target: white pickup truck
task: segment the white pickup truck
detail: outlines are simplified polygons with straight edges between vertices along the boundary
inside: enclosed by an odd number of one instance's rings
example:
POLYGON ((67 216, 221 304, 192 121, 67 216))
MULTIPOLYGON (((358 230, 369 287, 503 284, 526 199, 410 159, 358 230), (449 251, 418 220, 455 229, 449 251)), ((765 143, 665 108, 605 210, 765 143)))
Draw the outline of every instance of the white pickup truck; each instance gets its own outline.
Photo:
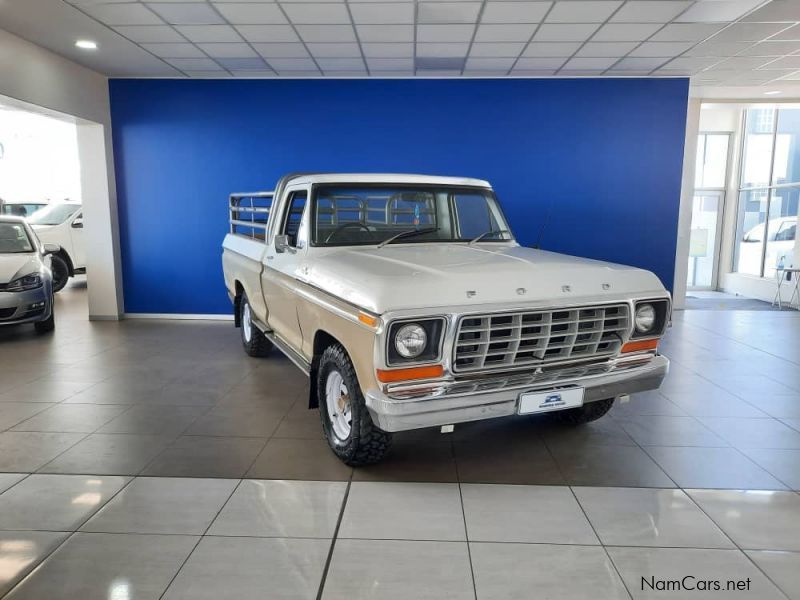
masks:
POLYGON ((668 360, 658 352, 658 344, 671 318, 671 298, 656 276, 645 270, 526 248, 516 243, 489 182, 476 179, 392 174, 301 174, 282 177, 274 191, 230 195, 230 232, 224 240, 222 260, 225 280, 246 353, 264 357, 275 345, 310 377, 309 408, 319 407, 323 432, 332 450, 348 465, 362 465, 380 460, 388 451, 392 432, 519 414, 545 413, 577 425, 603 416, 618 397, 658 387, 668 371, 668 360))

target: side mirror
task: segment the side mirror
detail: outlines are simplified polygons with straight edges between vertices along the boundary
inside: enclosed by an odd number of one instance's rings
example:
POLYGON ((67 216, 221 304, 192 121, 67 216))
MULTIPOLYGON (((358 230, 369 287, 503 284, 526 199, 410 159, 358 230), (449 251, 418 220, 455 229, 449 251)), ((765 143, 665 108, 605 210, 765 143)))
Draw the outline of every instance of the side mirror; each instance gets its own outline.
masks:
POLYGON ((78 218, 73 221, 71 226, 72 228, 81 229, 83 228, 83 220, 81 216, 80 218, 78 218))
POLYGON ((281 234, 283 235, 276 235, 274 238, 275 249, 277 253, 282 253, 288 250, 293 252, 294 248, 290 245, 290 239, 289 235, 281 234))
POLYGON ((46 243, 43 246, 43 253, 46 255, 50 255, 55 254, 61 251, 61 247, 58 244, 46 243))

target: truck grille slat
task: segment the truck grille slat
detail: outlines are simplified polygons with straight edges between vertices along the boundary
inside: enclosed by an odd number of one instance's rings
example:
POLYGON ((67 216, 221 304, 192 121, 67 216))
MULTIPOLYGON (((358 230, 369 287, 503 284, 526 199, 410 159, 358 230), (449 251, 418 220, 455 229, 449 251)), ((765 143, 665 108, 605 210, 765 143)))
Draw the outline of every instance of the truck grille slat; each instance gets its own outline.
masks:
POLYGON ((524 312, 473 315, 460 319, 457 329, 454 358, 454 370, 458 372, 476 371, 486 369, 548 363, 557 360, 611 355, 618 352, 630 327, 628 304, 582 307, 565 310, 543 310, 524 312))

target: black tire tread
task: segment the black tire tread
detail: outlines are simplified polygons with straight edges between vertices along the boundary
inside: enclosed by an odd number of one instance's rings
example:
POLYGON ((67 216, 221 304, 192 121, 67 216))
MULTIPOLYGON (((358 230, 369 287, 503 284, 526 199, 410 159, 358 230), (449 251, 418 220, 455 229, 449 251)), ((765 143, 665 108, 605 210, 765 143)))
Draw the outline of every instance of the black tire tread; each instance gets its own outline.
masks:
MULTIPOLYGON (((35 331, 39 334, 49 333, 55 329, 55 323, 54 308, 51 304, 51 313, 48 319, 34 323, 35 331)), ((51 301, 52 304, 52 298, 51 301)))
POLYGON ((244 325, 241 320, 241 316, 245 303, 250 304, 247 296, 243 292, 239 305, 240 315, 240 319, 242 330, 241 338, 244 349, 247 354, 252 357, 261 358, 266 357, 272 349, 273 345, 257 327, 251 326, 251 338, 249 342, 245 341, 243 329, 244 325))
POLYGON ((51 256, 51 268, 54 272, 57 266, 65 271, 66 275, 63 281, 60 285, 56 285, 55 277, 53 281, 53 292, 56 293, 62 290, 67 284, 69 280, 70 274, 69 266, 65 259, 56 254, 51 256))
MULTIPOLYGON (((352 402, 357 403, 360 417, 352 426, 358 425, 358 430, 351 433, 352 441, 347 447, 336 447, 328 441, 332 449, 345 464, 355 467, 363 466, 380 462, 388 452, 391 446, 392 434, 384 431, 374 425, 367 409, 352 362, 347 353, 341 345, 335 344, 325 349, 320 360, 319 379, 317 387, 321 394, 325 387, 321 377, 324 371, 322 366, 329 362, 333 362, 339 369, 348 386, 352 402)), ((319 398, 319 407, 324 424, 327 417, 327 406, 324 398, 319 398)))
POLYGON ((609 398, 588 403, 580 407, 558 411, 551 413, 554 419, 564 424, 573 425, 582 425, 596 420, 604 416, 611 408, 615 402, 615 398, 609 398))

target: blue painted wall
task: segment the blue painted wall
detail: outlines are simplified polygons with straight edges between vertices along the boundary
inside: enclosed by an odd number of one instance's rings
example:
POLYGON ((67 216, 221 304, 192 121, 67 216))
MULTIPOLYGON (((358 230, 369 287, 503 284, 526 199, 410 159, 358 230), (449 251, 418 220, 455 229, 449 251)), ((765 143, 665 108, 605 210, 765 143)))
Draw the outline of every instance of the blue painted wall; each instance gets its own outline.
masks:
POLYGON ((472 176, 492 181, 521 244, 533 245, 548 211, 552 215, 542 238, 542 248, 640 266, 654 271, 670 289, 673 277, 688 85, 685 79, 588 79, 496 80, 111 80, 110 85, 126 312, 228 313, 230 309, 220 268, 220 244, 227 230, 227 196, 230 192, 270 189, 281 174, 293 171, 380 171, 472 176))

